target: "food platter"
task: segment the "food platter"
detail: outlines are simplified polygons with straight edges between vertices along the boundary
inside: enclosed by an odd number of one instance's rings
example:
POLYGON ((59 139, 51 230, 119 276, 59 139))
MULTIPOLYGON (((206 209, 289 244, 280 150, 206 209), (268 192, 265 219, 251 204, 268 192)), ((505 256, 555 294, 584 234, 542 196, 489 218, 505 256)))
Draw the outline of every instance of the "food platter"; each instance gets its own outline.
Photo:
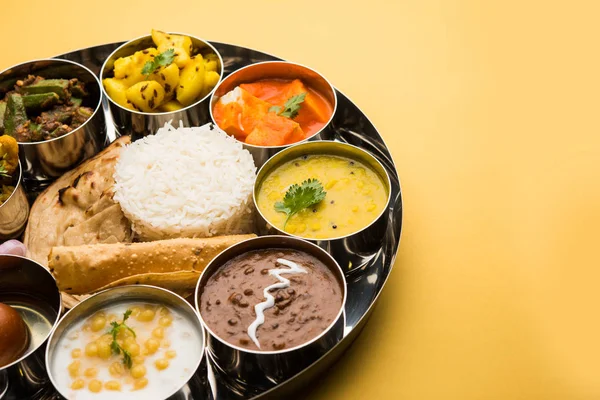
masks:
MULTIPOLYGON (((214 358, 208 350, 193 378, 170 399, 210 399, 217 400, 251 398, 281 398, 285 395, 292 395, 323 373, 343 354, 362 330, 391 272, 399 244, 402 225, 402 199, 399 177, 390 153, 381 136, 365 114, 344 94, 335 90, 337 103, 330 123, 313 138, 349 145, 365 150, 375 158, 389 176, 389 202, 379 218, 386 223, 372 225, 369 236, 377 239, 376 251, 359 251, 353 248, 350 242, 342 239, 337 246, 332 242, 316 241, 317 245, 332 254, 344 272, 346 297, 340 335, 328 349, 316 359, 307 359, 304 368, 269 388, 264 386, 257 387, 248 382, 244 385, 239 385, 220 368, 215 366, 214 358)), ((223 79, 244 67, 258 63, 278 61, 277 57, 255 50, 218 42, 210 42, 222 59, 223 79)), ((99 77, 103 73, 104 62, 125 43, 112 43, 79 50, 61 55, 55 58, 76 62, 86 67, 99 77)), ((121 136, 113 123, 115 107, 105 95, 102 102, 107 135, 111 142, 121 136)), ((52 399, 62 398, 49 382, 46 388, 35 398, 52 399)), ((196 115, 202 115, 199 125, 210 122, 211 106, 206 102, 200 105, 205 108, 196 115)), ((267 154, 267 159, 280 150, 267 154)), ((252 153, 256 161, 257 155, 252 153)))

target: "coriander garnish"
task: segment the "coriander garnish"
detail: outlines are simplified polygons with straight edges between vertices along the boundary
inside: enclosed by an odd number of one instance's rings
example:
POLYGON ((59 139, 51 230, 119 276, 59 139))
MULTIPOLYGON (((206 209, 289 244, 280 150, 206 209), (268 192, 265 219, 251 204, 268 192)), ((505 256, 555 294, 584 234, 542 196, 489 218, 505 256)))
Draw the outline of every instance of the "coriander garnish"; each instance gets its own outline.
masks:
POLYGON ((322 201, 326 195, 322 185, 318 180, 313 178, 303 181, 301 185, 295 184, 290 186, 284 197, 282 202, 277 202, 273 205, 276 211, 288 214, 283 227, 284 231, 287 223, 291 217, 303 209, 307 208, 322 201))
POLYGON ((273 106, 269 108, 268 112, 274 112, 278 115, 292 119, 295 118, 298 113, 307 93, 301 93, 297 95, 293 96, 287 100, 282 111, 280 106, 273 106))
POLYGON ((169 65, 173 62, 175 55, 174 56, 175 49, 169 49, 162 53, 156 55, 152 61, 147 61, 144 65, 142 70, 142 74, 147 76, 151 74, 160 67, 169 65))
POLYGON ((132 311, 128 309, 124 314, 123 319, 121 323, 117 323, 116 321, 112 321, 111 324, 112 328, 109 332, 113 339, 110 346, 113 352, 118 355, 118 354, 123 353, 123 363, 127 366, 130 370, 132 366, 132 361, 131 354, 120 345, 117 341, 117 335, 121 329, 125 329, 130 331, 133 335, 134 339, 136 336, 135 332, 130 327, 125 324, 125 322, 129 317, 131 315, 132 311))

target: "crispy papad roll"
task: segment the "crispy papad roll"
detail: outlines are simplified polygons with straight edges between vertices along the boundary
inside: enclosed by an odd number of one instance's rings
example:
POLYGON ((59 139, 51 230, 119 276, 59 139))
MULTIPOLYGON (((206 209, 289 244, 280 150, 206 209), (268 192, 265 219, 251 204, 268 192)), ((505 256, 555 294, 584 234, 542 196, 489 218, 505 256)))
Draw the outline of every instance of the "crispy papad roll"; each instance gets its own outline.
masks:
POLYGON ((193 239, 185 238, 136 243, 119 243, 53 247, 49 256, 49 268, 56 279, 60 290, 70 294, 89 294, 110 287, 131 284, 145 284, 158 286, 181 292, 195 287, 198 278, 205 267, 216 255, 232 245, 255 236, 256 235, 235 235, 193 239))

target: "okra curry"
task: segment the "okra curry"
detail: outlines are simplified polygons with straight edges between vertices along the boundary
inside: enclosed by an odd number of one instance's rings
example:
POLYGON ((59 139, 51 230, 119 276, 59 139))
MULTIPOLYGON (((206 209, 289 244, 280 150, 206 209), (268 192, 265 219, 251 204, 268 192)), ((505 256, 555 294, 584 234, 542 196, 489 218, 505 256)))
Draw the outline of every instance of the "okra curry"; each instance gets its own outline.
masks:
POLYGON ((289 80, 266 79, 255 82, 241 84, 218 99, 213 109, 213 115, 219 127, 237 139, 248 144, 259 146, 280 146, 287 145, 301 141, 311 136, 324 127, 329 120, 333 112, 333 105, 329 103, 323 95, 299 79, 289 80))
POLYGON ((23 79, 17 80, 13 90, 6 93, 0 101, 0 134, 6 134, 12 136, 19 142, 34 142, 50 140, 64 135, 84 124, 93 114, 93 109, 82 105, 89 95, 84 83, 76 79, 46 79, 41 76, 30 75, 23 79))
POLYGON ((373 222, 386 206, 388 198, 388 189, 380 175, 367 165, 357 160, 335 155, 316 154, 302 156, 279 165, 266 175, 260 186, 256 197, 259 210, 269 223, 280 230, 303 238, 320 239, 327 239, 345 236, 359 231, 373 222))

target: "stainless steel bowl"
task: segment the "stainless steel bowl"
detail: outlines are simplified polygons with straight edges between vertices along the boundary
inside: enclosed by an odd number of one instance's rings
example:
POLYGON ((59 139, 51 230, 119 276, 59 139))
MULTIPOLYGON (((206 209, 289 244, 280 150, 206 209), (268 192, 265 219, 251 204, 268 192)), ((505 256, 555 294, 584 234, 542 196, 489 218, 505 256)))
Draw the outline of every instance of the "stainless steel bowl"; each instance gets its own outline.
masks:
POLYGON ((38 190, 48 185, 58 177, 78 164, 101 151, 108 143, 107 131, 101 98, 101 86, 97 77, 87 67, 71 61, 58 59, 41 59, 16 65, 0 73, 0 97, 13 88, 16 80, 26 78, 29 74, 40 75, 46 78, 77 78, 85 83, 91 95, 83 102, 94 110, 93 115, 82 125, 66 135, 47 141, 19 143, 19 155, 23 170, 23 184, 29 190, 38 190))
MULTIPOLYGON (((64 369, 60 371, 54 371, 52 361, 59 342, 65 331, 70 325, 90 316, 94 313, 105 307, 121 303, 132 302, 144 302, 165 305, 175 310, 194 325, 197 333, 201 338, 201 347, 200 356, 186 378, 182 379, 180 387, 167 396, 177 398, 182 395, 185 399, 185 393, 180 393, 199 367, 204 353, 205 337, 198 315, 195 310, 185 299, 170 291, 157 287, 145 285, 130 285, 105 290, 95 294, 80 303, 67 312, 58 324, 50 336, 46 350, 45 361, 46 369, 52 383, 57 391, 65 398, 70 398, 56 382, 56 375, 67 373, 64 369)), ((145 399, 157 399, 149 393, 143 393, 145 399)))
MULTIPOLYGON (((215 104, 219 98, 241 84, 253 82, 266 79, 283 79, 287 80, 300 79, 325 96, 328 101, 333 105, 333 111, 331 116, 322 129, 302 141, 316 140, 323 139, 322 134, 329 126, 335 114, 337 106, 337 97, 335 89, 325 77, 314 70, 305 66, 295 63, 283 61, 268 61, 249 65, 231 73, 217 85, 210 100, 210 116, 213 122, 218 126, 213 114, 213 109, 215 104)), ((261 167, 270 157, 289 146, 259 146, 243 143, 244 147, 253 155, 256 167, 261 167)))
POLYGON ((195 295, 196 309, 200 314, 203 325, 207 332, 207 353, 219 379, 223 379, 231 390, 246 398, 275 386, 294 375, 315 361, 342 339, 345 322, 343 313, 346 300, 346 283, 344 275, 339 265, 327 252, 310 242, 288 236, 263 236, 243 241, 223 251, 207 265, 198 282, 195 295), (217 336, 202 318, 200 311, 200 300, 204 287, 211 276, 230 259, 249 251, 269 248, 295 249, 312 255, 325 264, 338 279, 343 293, 342 305, 335 319, 323 333, 303 345, 278 351, 256 351, 242 348, 227 342, 217 336))
MULTIPOLYGON (((197 102, 178 111, 150 113, 126 109, 111 99, 102 86, 103 92, 108 101, 111 114, 116 130, 122 135, 128 134, 135 140, 147 135, 156 133, 157 129, 162 127, 171 120, 174 125, 178 126, 180 120, 185 127, 200 126, 210 121, 208 110, 208 101, 214 89, 197 102)), ((129 56, 140 50, 155 46, 150 35, 146 35, 127 42, 119 47, 112 53, 108 57, 102 66, 100 74, 101 80, 114 76, 113 71, 114 63, 118 58, 129 56)), ((191 38, 195 50, 200 51, 207 48, 216 54, 219 60, 220 80, 223 76, 223 61, 219 52, 207 41, 185 33, 169 32, 171 34, 185 35, 191 38)))
POLYGON ((254 188, 254 203, 258 211, 258 230, 265 234, 282 234, 300 238, 311 241, 324 249, 338 261, 345 273, 364 268, 368 263, 380 250, 386 234, 388 221, 388 209, 391 197, 391 184, 389 175, 381 163, 370 153, 353 145, 332 141, 318 141, 294 145, 280 152, 268 160, 258 172, 254 188), (285 232, 271 225, 258 206, 257 196, 263 181, 267 175, 283 163, 302 156, 315 154, 336 155, 360 161, 369 166, 381 177, 388 194, 387 200, 379 215, 368 225, 353 233, 343 236, 326 239, 305 238, 285 232))
POLYGON ((19 359, 10 364, 0 368, 0 399, 5 400, 36 398, 42 393, 47 393, 49 388, 49 379, 45 369, 44 357, 47 340, 53 328, 57 325, 62 309, 60 293, 54 279, 48 270, 36 262, 23 257, 12 255, 0 255, 0 302, 11 306, 19 312, 28 326, 31 338, 29 348, 25 354, 19 359))
POLYGON ((22 178, 22 169, 20 161, 16 173, 16 183, 15 188, 12 194, 4 203, 0 204, 0 241, 3 241, 16 238, 20 236, 26 226, 29 214, 30 208, 25 191, 21 182, 22 178))

